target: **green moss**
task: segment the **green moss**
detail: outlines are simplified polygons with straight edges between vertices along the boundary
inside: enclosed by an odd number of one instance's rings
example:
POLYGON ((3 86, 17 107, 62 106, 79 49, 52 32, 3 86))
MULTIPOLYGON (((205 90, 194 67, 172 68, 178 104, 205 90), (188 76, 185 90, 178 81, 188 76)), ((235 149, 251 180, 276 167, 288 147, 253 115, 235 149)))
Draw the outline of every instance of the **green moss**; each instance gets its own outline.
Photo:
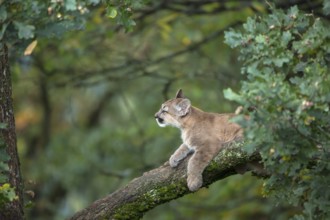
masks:
POLYGON ((157 205, 172 200, 181 196, 185 194, 188 190, 184 181, 175 184, 171 184, 164 186, 157 187, 153 189, 142 195, 136 200, 134 202, 125 204, 116 210, 115 214, 110 218, 113 219, 123 220, 126 219, 139 219, 143 217, 144 212, 148 211, 157 205))
POLYGON ((219 169, 219 164, 215 161, 213 159, 205 170, 208 172, 213 172, 219 169))

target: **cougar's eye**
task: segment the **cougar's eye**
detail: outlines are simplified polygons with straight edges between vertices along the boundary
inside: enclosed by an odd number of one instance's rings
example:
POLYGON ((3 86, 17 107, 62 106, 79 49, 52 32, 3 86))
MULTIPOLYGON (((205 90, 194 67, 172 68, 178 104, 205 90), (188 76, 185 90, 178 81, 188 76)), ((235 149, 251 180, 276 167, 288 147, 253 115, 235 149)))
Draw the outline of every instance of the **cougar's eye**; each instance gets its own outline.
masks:
POLYGON ((168 111, 168 107, 164 105, 162 105, 162 111, 163 113, 167 113, 168 111))

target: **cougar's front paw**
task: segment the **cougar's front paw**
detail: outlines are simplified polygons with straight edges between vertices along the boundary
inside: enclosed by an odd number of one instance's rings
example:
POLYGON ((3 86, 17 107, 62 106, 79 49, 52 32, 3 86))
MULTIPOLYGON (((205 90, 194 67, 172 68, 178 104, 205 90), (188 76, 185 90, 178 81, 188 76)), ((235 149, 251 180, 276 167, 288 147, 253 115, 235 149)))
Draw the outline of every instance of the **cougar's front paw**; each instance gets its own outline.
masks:
POLYGON ((196 191, 202 186, 203 182, 202 175, 188 175, 187 180, 187 184, 190 191, 196 191))
POLYGON ((174 156, 175 155, 172 155, 169 160, 169 163, 172 168, 177 167, 179 163, 179 159, 178 161, 174 156))

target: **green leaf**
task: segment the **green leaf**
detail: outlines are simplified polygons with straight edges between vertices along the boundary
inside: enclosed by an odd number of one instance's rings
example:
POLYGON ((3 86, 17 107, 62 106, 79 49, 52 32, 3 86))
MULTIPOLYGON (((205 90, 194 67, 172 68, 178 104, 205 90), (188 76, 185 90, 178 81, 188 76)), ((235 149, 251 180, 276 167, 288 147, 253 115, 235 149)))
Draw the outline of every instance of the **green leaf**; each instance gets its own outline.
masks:
POLYGON ((7 128, 7 124, 5 123, 0 123, 0 129, 6 129, 7 128))
POLYGON ((7 180, 8 182, 8 176, 4 173, 9 170, 9 168, 8 164, 1 161, 0 162, 0 184, 5 183, 7 180))
MULTIPOLYGON (((6 149, 0 149, 0 154, 1 152, 0 158, 0 162, 4 162, 9 160, 10 158, 8 154, 5 150, 6 149)), ((1 170, 1 166, 0 168, 1 170)))
POLYGON ((330 13, 330 0, 324 0, 323 3, 323 12, 325 15, 329 15, 330 13))
POLYGON ((224 92, 224 97, 229 100, 240 102, 242 101, 242 100, 241 96, 234 92, 233 92, 231 88, 227 88, 229 89, 225 89, 224 92))
POLYGON ((5 32, 7 28, 8 24, 9 23, 4 23, 2 26, 1 30, 0 31, 0 40, 2 40, 5 32))
POLYGON ((83 21, 79 20, 75 21, 71 21, 65 20, 63 21, 62 21, 48 25, 44 30, 37 32, 38 36, 45 37, 58 37, 62 36, 65 32, 69 31, 82 29, 84 25, 83 21))
POLYGON ((108 7, 107 10, 106 14, 108 17, 113 19, 114 18, 117 16, 117 12, 116 8, 112 7, 108 7))
POLYGON ((242 38, 242 34, 234 31, 235 30, 231 30, 229 31, 225 31, 225 43, 229 45, 232 49, 233 48, 237 47, 241 45, 242 38))
POLYGON ((7 18, 7 12, 4 6, 1 6, 0 9, 0 21, 1 23, 5 21, 7 18))
POLYGON ((263 35, 259 34, 256 38, 257 39, 255 39, 257 43, 267 44, 266 43, 266 39, 265 35, 263 35))
POLYGON ((285 31, 285 33, 284 31, 282 35, 281 42, 282 46, 284 46, 288 45, 288 44, 292 38, 292 35, 290 31, 285 31))
POLYGON ((248 21, 244 24, 243 25, 244 29, 249 33, 251 33, 255 32, 256 24, 255 20, 249 17, 247 20, 248 21))
POLYGON ((2 174, 0 174, 0 183, 4 183, 8 181, 8 177, 2 174))
POLYGON ((16 28, 18 31, 18 35, 19 39, 29 39, 34 37, 34 35, 35 27, 32 25, 27 25, 20 22, 14 21, 14 24, 16 28))
POLYGON ((280 67, 282 67, 284 63, 288 63, 289 62, 289 58, 283 57, 285 58, 277 58, 273 59, 273 61, 275 65, 275 66, 280 67))
MULTIPOLYGON (((6 171, 10 170, 9 169, 9 167, 7 163, 1 162, 0 163, 0 168, 1 172, 6 171)), ((1 177, 3 174, 0 174, 1 177)))
POLYGON ((290 18, 295 19, 298 15, 299 11, 297 6, 294 6, 289 9, 289 14, 290 18))
POLYGON ((6 203, 15 200, 13 199, 17 199, 17 197, 15 193, 15 191, 13 187, 11 187, 9 183, 6 183, 1 186, 0 187, 0 206, 4 205, 6 203))

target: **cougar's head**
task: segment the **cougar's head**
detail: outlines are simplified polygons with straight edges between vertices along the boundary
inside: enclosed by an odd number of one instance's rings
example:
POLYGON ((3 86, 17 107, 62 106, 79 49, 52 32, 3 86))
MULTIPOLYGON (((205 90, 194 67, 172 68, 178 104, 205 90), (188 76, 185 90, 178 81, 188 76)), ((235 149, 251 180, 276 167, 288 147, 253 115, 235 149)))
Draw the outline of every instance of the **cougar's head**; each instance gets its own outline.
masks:
POLYGON ((190 112, 191 106, 190 100, 184 97, 183 94, 182 90, 180 88, 177 93, 174 99, 171 99, 162 104, 160 110, 155 114, 155 118, 157 122, 160 127, 164 127, 168 125, 173 126, 180 128, 182 118, 184 117, 190 112))

